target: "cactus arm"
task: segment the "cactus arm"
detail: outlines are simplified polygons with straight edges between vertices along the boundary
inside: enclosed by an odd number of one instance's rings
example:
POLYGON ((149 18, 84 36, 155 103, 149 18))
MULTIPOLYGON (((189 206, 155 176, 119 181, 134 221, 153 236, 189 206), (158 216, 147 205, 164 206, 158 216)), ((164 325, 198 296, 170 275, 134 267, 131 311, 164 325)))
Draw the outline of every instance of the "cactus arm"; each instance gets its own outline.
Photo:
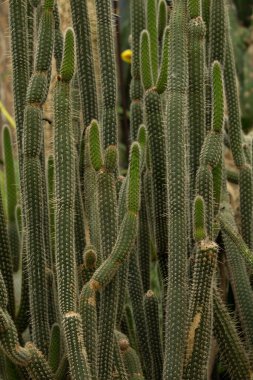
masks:
POLYGON ((27 4, 27 30, 29 54, 29 79, 33 72, 34 58, 34 36, 35 34, 34 31, 35 28, 34 8, 30 1, 28 1, 27 4))
MULTIPOLYGON (((101 250, 102 256, 105 262, 111 252, 117 237, 117 200, 115 180, 113 172, 115 169, 117 162, 115 159, 117 155, 115 146, 108 146, 105 152, 105 158, 103 163, 98 124, 93 120, 89 129, 89 136, 90 156, 93 167, 98 172, 97 179, 98 201, 99 223, 100 232, 101 250)), ((99 329, 98 354, 98 377, 102 379, 111 379, 113 368, 114 331, 116 322, 118 292, 118 280, 117 276, 106 286, 101 295, 99 329), (103 350, 106 345, 108 350, 103 350)))
POLYGON ((90 284, 86 283, 83 287, 80 296, 80 304, 79 308, 82 320, 82 327, 84 338, 84 343, 87 353, 88 360, 90 364, 91 376, 91 380, 96 380, 98 377, 98 356, 97 358, 98 350, 98 341, 97 320, 96 299, 96 295, 95 291, 90 288, 90 284))
POLYGON ((225 62, 226 40, 226 6, 224 0, 211 0, 210 5, 210 10, 209 41, 209 64, 211 65, 215 60, 219 61, 223 68, 225 62))
MULTIPOLYGON (((167 201, 166 178, 166 146, 164 138, 165 133, 162 115, 162 107, 160 95, 155 91, 150 90, 146 92, 144 99, 146 120, 149 139, 150 157, 150 161, 152 173, 152 188, 154 203, 154 220, 155 238, 157 249, 158 258, 161 266, 163 259, 167 254, 168 237, 167 236, 167 201)), ((167 272, 167 269, 162 272, 167 272)), ((165 279, 167 276, 165 273, 165 279)))
POLYGON ((53 1, 46 1, 44 5, 42 16, 39 29, 39 35, 34 68, 34 72, 30 79, 26 97, 27 103, 25 110, 24 127, 24 186, 25 216, 27 230, 26 239, 27 254, 30 266, 28 266, 29 276, 31 319, 34 342, 41 351, 46 353, 49 341, 48 309, 47 304, 47 291, 41 292, 41 289, 46 289, 46 259, 44 241, 44 218, 43 211, 41 207, 43 203, 43 174, 40 157, 43 136, 42 129, 42 107, 46 99, 48 91, 48 75, 50 71, 50 67, 52 55, 54 35, 53 1), (34 289, 38 289, 37 293, 34 289))
POLYGON ((134 380, 138 379, 142 380, 144 379, 143 375, 140 361, 137 354, 134 349, 130 347, 127 337, 121 333, 116 335, 121 353, 122 358, 127 372, 128 377, 130 380, 134 380))
POLYGON ((170 265, 168 267, 168 279, 166 315, 166 329, 163 376, 164 380, 176 380, 182 378, 184 348, 186 340, 186 323, 185 316, 187 312, 187 215, 186 192, 186 181, 185 122, 187 102, 188 80, 187 47, 187 38, 186 11, 184 1, 180 0, 175 3, 171 13, 170 22, 171 37, 169 43, 169 78, 168 83, 166 133, 167 153, 168 215, 169 220, 168 239, 168 248, 170 265))
POLYGON ((99 218, 98 212, 97 201, 97 183, 96 172, 94 169, 90 159, 90 148, 88 140, 88 133, 86 133, 84 142, 85 146, 84 153, 84 184, 83 199, 85 214, 87 222, 87 232, 89 236, 87 236, 87 242, 89 241, 95 248, 97 253, 98 259, 98 265, 102 261, 100 246, 99 218))
POLYGON ((114 372, 117 377, 118 380, 127 380, 129 379, 126 371, 121 353, 117 339, 115 336, 114 351, 114 372))
MULTIPOLYGON (((119 284, 118 303, 117 314, 117 318, 116 325, 119 326, 123 318, 126 298, 127 290, 128 277, 129 267, 129 262, 127 259, 122 265, 119 270, 119 272, 118 276, 120 279, 119 284)), ((123 180, 119 193, 118 202, 118 223, 119 227, 120 227, 125 215, 126 211, 126 194, 127 182, 128 180, 126 176, 123 180)))
POLYGON ((102 99, 102 134, 103 146, 105 150, 110 145, 117 145, 117 128, 116 105, 116 67, 114 59, 115 50, 112 29, 112 5, 110 0, 105 0, 102 2, 99 0, 95 0, 98 26, 98 35, 99 57, 101 73, 102 99))
MULTIPOLYGON (((253 313, 253 296, 249 278, 244 260, 242 256, 238 255, 238 249, 236 245, 224 229, 222 227, 222 238, 224 242, 226 258, 227 258, 227 265, 230 279, 241 325, 245 334, 245 341, 250 357, 251 363, 253 359, 252 351, 253 331, 252 327, 253 313)), ((231 206, 223 202, 223 206, 221 213, 233 227, 236 229, 235 221, 231 210, 231 206)))
MULTIPOLYGON (((213 181, 213 170, 221 163, 222 157, 222 143, 224 119, 224 106, 223 83, 221 67, 219 62, 215 61, 212 66, 212 101, 213 105, 212 112, 212 128, 206 137, 200 155, 200 166, 197 173, 196 184, 196 188, 197 194, 203 196, 206 205, 207 217, 207 230, 209 238, 213 240, 214 203, 213 205, 214 198, 213 181)), ((218 198, 219 189, 217 187, 215 194, 218 198)), ((216 178, 216 187, 218 184, 218 178, 216 178)))
POLYGON ((48 193, 49 209, 49 215, 50 233, 52 252, 52 259, 54 265, 55 263, 55 215, 54 194, 55 189, 54 176, 55 176, 54 169, 55 171, 54 164, 54 159, 53 155, 48 156, 47 165, 47 189, 48 193))
POLYGON ((241 224, 241 230, 242 236, 244 240, 248 247, 252 250, 253 246, 253 193, 252 170, 252 166, 245 163, 240 169, 239 175, 240 193, 240 202, 241 224))
POLYGON ((78 73, 80 89, 81 105, 85 129, 93 119, 98 119, 98 110, 96 88, 94 64, 91 40, 90 19, 89 21, 88 12, 87 1, 71 0, 71 9, 73 21, 73 25, 76 37, 78 73))
POLYGON ((80 314, 72 311, 70 311, 63 315, 62 323, 65 336, 66 347, 68 358, 70 368, 71 376, 74 380, 81 379, 85 379, 90 380, 92 379, 90 371, 90 367, 88 361, 86 350, 84 345, 82 327, 81 318, 80 314))
POLYGON ((146 27, 150 37, 150 49, 151 67, 151 71, 154 84, 155 83, 157 79, 158 71, 158 62, 159 64, 158 55, 158 35, 157 14, 157 1, 155 0, 147 0, 146 11, 146 27))
MULTIPOLYGON (((118 289, 118 277, 114 276, 113 280, 107 285, 101 295, 99 332, 98 353, 98 376, 102 379, 111 379, 113 367, 114 328, 115 329, 117 311, 118 289), (107 344, 107 348, 105 351, 104 348, 107 344)), ((117 237, 117 225, 116 192, 115 181, 112 173, 99 173, 98 178, 98 207, 100 216, 101 248, 105 262, 113 247, 117 237)))
POLYGON ((158 7, 158 13, 157 17, 158 27, 158 41, 162 41, 164 35, 164 31, 168 22, 168 14, 167 5, 165 0, 159 0, 158 7))
POLYGON ((136 140, 139 127, 143 123, 142 100, 143 92, 141 83, 140 72, 140 35, 145 26, 144 7, 144 0, 130 0, 130 19, 132 39, 132 59, 131 70, 132 78, 130 86, 130 96, 131 100, 130 111, 130 127, 131 139, 132 141, 136 140))
MULTIPOLYGON (((206 28, 203 19, 193 9, 192 11, 195 16, 189 22, 189 51, 188 55, 189 69, 189 90, 188 94, 189 98, 189 146, 190 184, 191 201, 192 203, 195 195, 195 187, 196 175, 199 165, 199 160, 201 151, 205 136, 205 111, 206 102, 205 95, 205 40, 206 28)), ((197 1, 192 1, 191 4, 200 3, 197 1)))
POLYGON ((150 39, 150 35, 148 31, 144 30, 141 34, 140 51, 140 68, 142 83, 145 91, 152 87, 153 83, 152 71, 151 62, 151 54, 150 39))
POLYGON ((164 29, 163 41, 162 42, 161 63, 159 73, 157 80, 156 87, 158 94, 163 94, 167 87, 168 75, 169 54, 168 47, 169 49, 169 26, 164 29))
POLYGON ((65 340, 71 375, 74 379, 85 378, 90 379, 90 373, 83 341, 80 316, 77 312, 77 277, 75 253, 74 240, 74 221, 75 199, 75 165, 75 156, 74 137, 71 122, 70 93, 70 84, 74 71, 74 37, 72 29, 68 29, 66 33, 63 58, 59 76, 56 84, 54 104, 55 120, 55 134, 54 138, 55 160, 56 200, 57 198, 56 210, 56 214, 59 221, 56 225, 56 268, 58 291, 59 303, 65 340))
POLYGON ((194 220, 193 222, 197 247, 194 256, 194 260, 192 281, 190 293, 188 324, 188 334, 184 374, 183 379, 202 379, 205 375, 207 371, 211 342, 213 303, 212 304, 213 295, 214 277, 217 260, 217 245, 206 238, 205 215, 204 203, 203 198, 199 196, 195 198, 194 211, 194 220))
POLYGON ((12 0, 9 3, 9 10, 10 18, 9 18, 11 38, 12 63, 13 69, 13 83, 14 105, 15 117, 17 133, 17 140, 19 160, 19 173, 22 187, 23 150, 23 124, 26 94, 29 78, 28 38, 27 33, 27 2, 23 0, 22 1, 12 0))
POLYGON ((12 274, 13 270, 11 253, 10 248, 8 235, 5 217, 4 212, 1 191, 0 194, 0 246, 1 256, 0 265, 0 269, 3 275, 4 282, 7 289, 8 295, 8 311, 14 319, 15 313, 14 287, 13 280, 13 276, 12 274))
POLYGON ((15 320, 15 324, 19 333, 22 334, 25 330, 29 324, 30 318, 29 292, 29 285, 27 275, 28 270, 27 265, 28 265, 27 260, 27 254, 26 249, 24 246, 24 241, 22 241, 22 261, 21 259, 22 264, 21 267, 22 275, 21 282, 22 280, 21 287, 21 296, 20 303, 15 320))
MULTIPOLYGON (((74 214, 73 210, 74 200, 74 195, 73 188, 75 184, 74 155, 74 145, 73 132, 71 127, 70 110, 70 94, 69 81, 64 81, 65 77, 56 82, 54 105, 55 125, 54 145, 55 161, 55 193, 57 201, 56 206, 56 211, 57 219, 63 223, 56 223, 56 250, 55 248, 56 259, 57 279, 61 314, 64 314, 69 311, 76 311, 76 302, 75 291, 76 287, 75 280, 74 239, 73 231, 74 227, 74 214), (62 275, 67 270, 69 274, 62 275)), ((73 52, 71 47, 71 51, 64 50, 73 58, 73 52)), ((73 40, 71 36, 71 29, 66 36, 73 40)), ((65 62, 63 57, 62 67, 65 62)), ((69 77, 69 73, 67 73, 67 78, 69 77)))
MULTIPOLYGON (((81 158, 80 154, 81 148, 81 138, 80 115, 80 105, 79 88, 78 83, 77 76, 76 73, 72 81, 71 91, 72 105, 72 125, 75 138, 75 169, 76 183, 75 206, 75 219, 74 223, 75 227, 75 243, 76 261, 79 274, 83 259, 83 254, 86 242, 85 237, 85 218, 83 200, 81 177, 83 178, 83 174, 80 175, 81 170, 80 169, 81 165, 83 169, 84 161, 80 166, 81 158)), ((79 288, 81 289, 83 285, 81 276, 79 276, 79 288)))
POLYGON ((139 257, 139 261, 140 269, 144 293, 150 289, 150 283, 151 265, 150 261, 151 256, 150 247, 150 240, 146 206, 144 198, 144 189, 142 188, 141 200, 141 204, 139 220, 138 236, 137 243, 137 249, 139 257))
POLYGON ((60 361, 61 349, 61 333, 59 324, 55 323, 52 327, 51 332, 49 349, 48 358, 48 362, 54 374, 56 372, 59 366, 60 361))
POLYGON ((60 27, 60 20, 58 8, 58 4, 56 3, 55 2, 53 11, 54 17, 55 32, 54 51, 54 55, 56 62, 56 69, 58 73, 59 73, 62 60, 63 50, 63 36, 60 27))
POLYGON ((226 367, 229 371, 230 375, 233 380, 238 379, 251 379, 251 374, 250 367, 246 353, 243 347, 234 323, 220 297, 217 290, 214 295, 214 336, 216 337, 221 355, 222 362, 226 367))
POLYGON ((241 114, 237 81, 236 68, 235 63, 233 47, 231 37, 229 31, 229 22, 227 14, 226 37, 226 49, 224 71, 224 78, 226 98, 227 103, 228 117, 229 128, 228 131, 229 135, 232 154, 236 165, 239 169, 245 162, 245 158, 243 153, 242 144, 242 137, 241 114))
POLYGON ((144 305, 147 322, 149 337, 150 346, 153 359, 154 367, 154 379, 162 379, 163 363, 163 354, 162 349, 161 334, 159 324, 159 305, 158 300, 153 291, 149 290, 144 297, 144 305))
POLYGON ((219 219, 221 224, 221 228, 236 246, 237 248, 237 254, 240 254, 245 260, 247 264, 251 267, 253 266, 253 255, 252 253, 242 238, 239 234, 227 220, 222 214, 219 219))
POLYGON ((136 333, 139 351, 142 367, 146 376, 153 376, 153 360, 151 352, 149 339, 148 334, 148 330, 146 318, 144 310, 143 296, 144 292, 143 289, 141 276, 137 254, 136 250, 133 249, 130 256, 129 261, 129 267, 128 286, 130 298, 133 310, 133 315, 136 328, 136 333))

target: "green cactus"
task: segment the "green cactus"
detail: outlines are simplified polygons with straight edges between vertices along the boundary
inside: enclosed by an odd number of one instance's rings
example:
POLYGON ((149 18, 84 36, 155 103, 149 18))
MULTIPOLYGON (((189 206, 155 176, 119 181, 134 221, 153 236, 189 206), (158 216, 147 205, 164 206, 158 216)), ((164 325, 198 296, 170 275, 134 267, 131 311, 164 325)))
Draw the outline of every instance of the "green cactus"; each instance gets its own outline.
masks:
POLYGON ((22 173, 23 167, 23 130, 24 112, 26 100, 26 95, 29 78, 29 56, 27 26, 27 1, 21 1, 11 0, 9 3, 9 13, 10 17, 9 19, 11 38, 12 61, 13 71, 13 85, 14 103, 15 119, 17 131, 17 140, 19 160, 19 173, 21 181, 21 187, 23 175, 22 173))
POLYGON ((14 163, 14 159, 12 149, 12 141, 10 131, 6 125, 3 130, 3 147, 4 155, 5 173, 6 183, 7 205, 8 230, 10 245, 11 252, 13 259, 13 269, 16 273, 19 267, 20 255, 19 238, 17 228, 15 215, 15 211, 17 203, 17 187, 15 170, 14 163))
POLYGON ((0 243, 1 256, 0 267, 1 273, 0 277, 1 287, 6 286, 8 297, 8 303, 7 308, 11 316, 15 318, 15 307, 14 290, 14 286, 12 273, 13 271, 12 260, 6 223, 3 207, 2 196, 0 191, 0 230, 1 234, 0 243))
POLYGON ((174 379, 174 380, 182 378, 184 348, 186 341, 186 323, 185 316, 187 311, 187 219, 186 184, 185 117, 185 108, 187 104, 188 80, 187 47, 187 36, 186 11, 184 1, 179 0, 175 4, 171 13, 170 20, 170 30, 171 34, 169 42, 169 69, 166 130, 165 134, 167 143, 167 157, 168 213, 169 224, 168 233, 168 247, 170 263, 168 267, 167 299, 170 300, 167 304, 166 308, 166 327, 164 365, 163 376, 164 380, 174 379))
POLYGON ((190 292, 188 330, 185 364, 183 379, 202 379, 205 375, 207 371, 211 342, 213 304, 212 299, 213 294, 214 278, 217 260, 217 245, 206 237, 205 216, 205 210, 203 198, 199 197, 195 197, 194 212, 194 232, 196 243, 196 252, 193 258, 194 261, 191 288, 190 292))
POLYGON ((190 8, 190 14, 192 13, 191 19, 189 23, 189 43, 190 47, 188 60, 189 60, 189 127, 190 173, 190 180, 191 202, 193 201, 195 194, 195 187, 196 175, 199 165, 199 161, 201 150, 205 136, 205 115, 206 111, 205 90, 205 40, 206 28, 203 20, 200 16, 200 11, 198 1, 193 1, 188 3, 192 5, 192 11, 190 8))
POLYGON ((145 26, 145 15, 144 0, 131 0, 130 5, 131 34, 132 38, 131 44, 132 50, 132 58, 131 71, 132 79, 130 85, 130 96, 131 100, 130 111, 130 127, 131 139, 132 141, 136 140, 139 127, 143 122, 143 116, 142 103, 143 91, 140 78, 140 67, 141 63, 140 56, 140 34, 145 26))
POLYGON ((116 145, 118 140, 116 106, 116 68, 114 58, 115 51, 112 30, 112 6, 110 0, 106 0, 102 2, 95 0, 98 26, 98 40, 100 64, 102 93, 102 140, 104 149, 111 145, 116 145))
POLYGON ((70 0, 70 8, 74 31, 67 28, 64 44, 61 24, 62 4, 52 0, 10 0, 10 23, 17 152, 12 144, 8 127, 3 130, 3 161, 5 172, 0 171, 0 378, 20 379, 155 380, 201 379, 205 378, 252 379, 253 352, 252 247, 252 171, 253 153, 251 132, 245 137, 242 127, 249 123, 248 100, 250 96, 249 55, 250 30, 245 26, 238 27, 237 15, 221 0, 135 0, 116 5, 110 1, 70 0), (117 119, 122 110, 118 102, 119 86, 123 94, 130 84, 123 111, 129 121, 131 147, 128 161, 118 155, 124 149, 120 139, 127 134, 117 119), (125 30, 129 33, 129 66, 120 62, 121 48, 127 48, 125 30), (237 329, 226 305, 237 313, 239 324, 237 329), (241 83, 242 117, 236 71, 237 67, 241 83), (53 110, 46 100, 54 87, 53 110), (20 254, 22 260, 12 260, 14 251, 20 254), (16 156, 19 170, 19 182, 15 174, 16 156), (240 58, 235 64, 233 44, 240 58), (232 16, 233 34, 230 30, 229 16, 232 16), (49 138, 53 131, 53 152, 49 138), (231 152, 236 168, 230 165, 231 152), (239 193, 239 204, 233 195, 239 193))
POLYGON ((45 241, 43 235, 45 231, 44 222, 45 221, 42 206, 45 201, 43 199, 43 172, 40 157, 40 151, 42 147, 42 107, 46 99, 48 91, 48 76, 52 55, 54 34, 53 5, 53 1, 45 1, 39 31, 39 40, 36 51, 34 71, 29 82, 26 99, 27 103, 25 110, 24 125, 24 196, 25 216, 27 232, 26 234, 27 252, 29 263, 28 269, 30 278, 29 287, 31 315, 32 320, 34 341, 38 347, 45 353, 47 352, 49 340, 49 327, 46 282, 46 265, 50 265, 46 259, 46 253, 50 255, 50 252, 45 252, 45 241), (40 289, 45 289, 45 292, 41 293, 40 289), (37 286, 38 292, 33 291, 37 286))
POLYGON ((158 300, 153 291, 149 290, 145 295, 144 301, 144 305, 147 322, 149 337, 149 342, 151 342, 151 350, 153 358, 154 368, 154 379, 161 379, 162 375, 163 367, 163 359, 162 361, 163 355, 162 349, 161 334, 159 324, 159 307, 158 300))
POLYGON ((251 372, 249 362, 245 351, 242 345, 237 331, 234 322, 230 316, 220 296, 216 290, 214 297, 214 334, 217 340, 222 358, 222 362, 226 367, 230 373, 233 379, 251 379, 251 372))
POLYGON ((224 1, 220 0, 210 0, 210 8, 209 41, 209 65, 211 65, 215 60, 219 61, 223 68, 225 63, 226 39, 226 6, 224 1))
POLYGON ((90 20, 89 22, 87 3, 86 1, 75 0, 71 0, 71 8, 73 21, 73 25, 77 42, 76 46, 77 50, 78 73, 80 89, 81 105, 85 129, 93 119, 98 119, 98 111, 95 76, 93 61, 93 55, 91 41, 90 20))
POLYGON ((80 296, 80 312, 82 320, 82 326, 84 338, 84 343, 87 353, 88 360, 90 364, 91 376, 92 379, 97 379, 98 373, 98 360, 97 356, 98 352, 98 343, 97 320, 96 299, 96 295, 95 291, 90 288, 90 284, 88 281, 83 287, 80 296))

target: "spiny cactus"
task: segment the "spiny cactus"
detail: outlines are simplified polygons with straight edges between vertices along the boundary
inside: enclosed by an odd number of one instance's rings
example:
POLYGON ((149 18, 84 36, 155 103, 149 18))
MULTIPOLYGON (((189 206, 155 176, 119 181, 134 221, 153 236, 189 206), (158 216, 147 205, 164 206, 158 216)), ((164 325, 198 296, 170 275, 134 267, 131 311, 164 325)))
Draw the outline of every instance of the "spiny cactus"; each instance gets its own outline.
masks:
POLYGON ((252 379, 253 351, 253 306, 251 283, 253 260, 252 161, 252 136, 243 134, 235 63, 227 5, 221 0, 130 1, 130 42, 131 69, 129 105, 130 148, 129 161, 122 169, 119 157, 121 133, 118 117, 117 76, 119 51, 114 47, 115 27, 111 1, 70 0, 73 29, 67 28, 64 40, 60 20, 60 1, 10 0, 10 19, 14 104, 16 122, 17 156, 7 126, 3 132, 5 183, 0 194, 0 373, 3 378, 37 379, 134 380, 170 380, 215 378, 230 379, 252 379), (234 217, 226 180, 240 188, 239 211, 234 217), (18 268, 22 271, 21 299, 18 309, 15 289, 18 268), (45 121, 49 121, 53 137, 53 149, 46 144, 45 121), (45 104, 53 87, 52 118, 45 115, 45 104), (95 13, 97 34, 94 39, 90 6, 95 13), (236 170, 227 167, 228 152, 232 154, 236 170), (229 312, 230 307, 236 311, 237 325, 229 312), (99 54, 99 70, 95 64, 94 50, 99 54), (19 167, 19 182, 16 177, 15 168, 19 167))

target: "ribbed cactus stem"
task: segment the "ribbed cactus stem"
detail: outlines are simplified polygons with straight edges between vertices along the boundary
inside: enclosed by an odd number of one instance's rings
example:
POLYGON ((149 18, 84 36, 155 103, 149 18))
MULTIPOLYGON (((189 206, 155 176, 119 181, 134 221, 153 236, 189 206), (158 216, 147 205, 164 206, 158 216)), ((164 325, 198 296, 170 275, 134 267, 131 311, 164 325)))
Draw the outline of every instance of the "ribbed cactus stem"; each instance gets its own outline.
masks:
POLYGON ((16 176, 14 164, 14 160, 12 146, 12 142, 11 133, 8 127, 6 125, 3 129, 3 141, 4 163, 6 183, 7 205, 8 230, 11 252, 13 260, 13 269, 15 273, 19 267, 20 255, 20 250, 19 239, 15 217, 15 211, 17 203, 17 191, 16 176))
POLYGON ((158 40, 157 9, 157 1, 155 0, 147 0, 146 11, 146 26, 148 33, 149 31, 150 39, 150 47, 151 67, 152 77, 154 82, 156 82, 158 73, 158 62, 159 64, 158 55, 158 40))
POLYGON ((89 151, 91 163, 93 167, 96 171, 100 170, 103 164, 102 152, 101 148, 100 139, 100 133, 98 124, 96 120, 93 120, 90 125, 88 133, 89 135, 89 151))
POLYGON ((132 41, 131 45, 132 49, 132 57, 131 70, 132 78, 130 86, 130 96, 131 100, 130 113, 130 126, 131 140, 133 141, 136 139, 139 127, 143 123, 142 101, 143 91, 140 78, 140 34, 145 26, 145 15, 144 0, 130 0, 130 18, 132 41))
POLYGON ((183 379, 203 379, 207 371, 211 342, 213 304, 212 300, 213 296, 214 276, 216 267, 217 257, 217 246, 215 243, 208 240, 203 240, 198 243, 194 257, 193 275, 191 288, 189 309, 188 332, 186 355, 184 373, 183 379))
POLYGON ((237 167, 240 168, 245 162, 245 158, 243 153, 242 144, 242 135, 241 114, 238 88, 237 83, 237 78, 233 47, 229 27, 230 29, 228 16, 227 14, 226 25, 226 50, 225 57, 224 74, 224 78, 226 98, 228 113, 228 119, 229 127, 228 131, 230 140, 231 149, 234 161, 237 167))
POLYGON ((223 215, 221 215, 219 219, 220 219, 221 227, 223 230, 235 245, 237 248, 238 255, 241 255, 245 260, 248 265, 253 268, 253 255, 252 253, 244 241, 241 236, 223 215))
POLYGON ((55 33, 54 50, 54 55, 56 62, 56 68, 58 73, 59 73, 61 65, 63 52, 63 37, 60 26, 60 18, 59 14, 58 5, 59 4, 55 3, 53 12, 54 16, 55 33))
POLYGON ((98 342, 97 319, 97 315, 96 292, 90 288, 90 283, 88 283, 83 286, 80 296, 80 304, 79 308, 82 321, 82 326, 84 341, 84 345, 86 349, 87 353, 88 361, 90 365, 91 376, 92 380, 96 380, 98 377, 98 360, 97 356, 98 352, 98 342))
POLYGON ((75 192, 75 157, 74 136, 71 121, 70 81, 74 73, 74 64, 75 60, 74 51, 74 35, 72 29, 68 29, 65 36, 64 53, 60 73, 56 85, 54 99, 55 131, 54 140, 55 160, 56 200, 56 216, 60 222, 56 224, 56 247, 55 251, 56 259, 56 268, 59 303, 68 358, 70 366, 70 371, 73 379, 84 378, 90 379, 90 372, 85 349, 83 343, 81 327, 81 319, 77 311, 77 275, 75 255, 74 232, 75 192))
POLYGON ((206 124, 205 115, 206 111, 205 86, 205 42, 206 28, 203 20, 199 15, 199 1, 189 1, 190 14, 195 15, 189 22, 189 51, 188 55, 189 69, 189 89, 188 93, 189 97, 189 138, 190 142, 189 146, 190 162, 190 186, 191 201, 192 203, 195 195, 196 175, 199 165, 199 161, 201 150, 205 136, 206 124))
POLYGON ((202 15, 202 5, 200 0, 188 0, 188 5, 189 15, 191 19, 194 19, 202 15))
POLYGON ((188 85, 187 40, 187 21, 185 5, 184 1, 180 0, 175 3, 171 14, 170 23, 171 37, 169 43, 169 69, 166 130, 167 152, 168 218, 169 219, 168 240, 169 263, 168 268, 168 282, 166 316, 166 320, 165 324, 166 328, 163 377, 164 380, 178 380, 182 378, 184 354, 184 348, 186 340, 186 323, 185 316, 187 312, 187 217, 186 186, 186 143, 185 138, 186 134, 185 127, 188 85))
POLYGON ((106 148, 110 145, 116 145, 118 140, 117 133, 116 100, 116 70, 114 58, 115 52, 112 25, 112 5, 110 0, 106 0, 102 2, 99 0, 95 0, 98 26, 98 37, 99 55, 101 75, 102 97, 102 131, 103 147, 106 148))
POLYGON ((197 196, 195 199, 194 204, 193 222, 194 240, 197 242, 199 242, 207 237, 205 222, 206 218, 205 211, 205 206, 203 198, 201 196, 197 196))
POLYGON ((56 206, 56 216, 62 223, 56 223, 56 248, 55 252, 56 258, 57 280, 61 314, 64 314, 69 311, 76 311, 76 276, 74 244, 74 193, 73 189, 75 185, 74 143, 72 125, 71 127, 70 88, 69 81, 73 72, 74 57, 73 52, 74 37, 71 29, 68 29, 65 39, 65 46, 63 60, 60 72, 60 76, 56 84, 54 104, 55 126, 54 142, 55 160, 55 175, 56 187, 55 192, 57 201, 56 206), (65 275, 63 271, 68 271, 65 275))
MULTIPOLYGON (((236 305, 242 328, 245 333, 245 341, 247 349, 248 350, 251 363, 253 359, 253 353, 252 349, 253 335, 252 323, 253 317, 253 296, 249 277, 247 273, 246 264, 242 256, 238 255, 238 249, 222 225, 222 236, 224 243, 228 269, 236 305)), ((236 229, 235 221, 232 213, 231 206, 227 203, 223 202, 222 215, 232 227, 236 229)))
POLYGON ((71 377, 73 380, 84 379, 90 380, 92 379, 86 351, 84 344, 83 337, 81 318, 80 314, 72 311, 71 311, 63 315, 62 323, 65 339, 66 347, 70 369, 71 377))
POLYGON ((127 373, 129 379, 133 380, 140 379, 138 380, 142 380, 144 379, 140 362, 137 354, 133 348, 131 347, 127 338, 127 337, 122 334, 119 334, 118 338, 118 342, 123 360, 127 373))
POLYGON ((91 32, 90 21, 88 11, 88 5, 87 1, 71 0, 71 10, 75 34, 77 43, 76 43, 78 74, 80 88, 81 104, 85 129, 89 125, 92 119, 98 119, 98 110, 96 89, 95 74, 91 37, 91 32))
POLYGON ((26 94, 29 78, 28 38, 27 31, 27 5, 26 1, 12 0, 9 3, 9 10, 10 18, 9 18, 11 38, 12 61, 13 71, 13 86, 15 119, 17 132, 17 140, 19 160, 19 171, 22 187, 22 182, 23 174, 22 176, 23 162, 23 125, 24 113, 26 98, 26 94))
POLYGON ((51 331, 50 340, 49 350, 48 357, 48 361, 51 368, 54 373, 57 371, 60 362, 61 352, 61 332, 59 324, 55 323, 52 327, 51 331))
POLYGON ((47 352, 49 340, 48 305, 48 296, 46 288, 46 265, 49 264, 46 259, 44 235, 44 224, 45 220, 42 206, 44 202, 43 195, 43 169, 40 154, 43 146, 42 141, 43 137, 42 120, 42 107, 47 98, 50 68, 52 56, 54 36, 53 1, 47 0, 44 5, 40 23, 37 49, 34 68, 34 72, 30 79, 26 98, 27 104, 25 109, 24 128, 24 166, 23 170, 24 176, 24 197, 26 228, 26 244, 28 260, 29 286, 32 332, 33 340, 36 345, 43 353, 47 352), (44 289, 43 293, 40 289, 44 289))
POLYGON ((235 324, 221 298, 217 291, 216 291, 214 295, 214 336, 216 337, 220 352, 221 356, 222 362, 230 374, 232 379, 236 380, 237 379, 252 379, 252 373, 250 369, 250 365, 245 351, 240 340, 238 333, 236 329, 235 324))
POLYGON ((158 40, 161 42, 164 34, 164 31, 166 27, 168 20, 168 12, 167 5, 165 0, 159 0, 158 7, 158 14, 157 18, 158 22, 158 40))
POLYGON ((35 380, 43 379, 48 380, 54 380, 55 378, 53 372, 45 358, 42 354, 36 347, 33 343, 26 343, 25 348, 30 355, 31 357, 30 361, 26 367, 26 369, 31 378, 35 380))
POLYGON ((253 190, 252 171, 252 167, 248 164, 246 164, 241 167, 240 172, 239 178, 240 188, 240 202, 241 222, 241 226, 242 236, 245 242, 252 251, 253 245, 253 207, 252 200, 253 190))
POLYGON ((149 291, 145 294, 144 301, 144 305, 147 322, 149 337, 150 346, 153 359, 154 367, 154 379, 162 379, 163 363, 163 356, 162 347, 161 334, 159 320, 159 302, 156 296, 152 290, 147 290, 149 291))
MULTIPOLYGON (((0 278, 1 288, 6 287, 8 298, 8 304, 7 308, 10 314, 14 318, 15 316, 15 308, 14 289, 13 276, 12 274, 13 270, 11 253, 10 248, 8 235, 6 221, 4 213, 2 196, 0 191, 0 248, 1 252, 0 271, 0 278)), ((3 299, 6 298, 3 293, 3 299)), ((7 303, 7 298, 6 300, 7 303)))
POLYGON ((161 56, 161 62, 160 66, 159 73, 156 84, 156 91, 160 94, 164 93, 167 87, 168 74, 169 54, 169 46, 170 30, 167 26, 164 30, 162 45, 161 56))
POLYGON ((150 36, 149 32, 147 30, 143 30, 141 34, 140 51, 140 63, 141 73, 142 83, 145 91, 152 87, 153 83, 153 79, 151 61, 151 53, 150 36))
MULTIPOLYGON (((196 182, 196 192, 203 197, 205 202, 207 215, 207 232, 210 239, 213 239, 214 204, 213 175, 213 170, 221 163, 222 157, 222 149, 224 117, 224 99, 223 80, 220 62, 215 61, 212 66, 211 76, 212 80, 212 128, 206 137, 201 151, 200 160, 200 166, 197 173, 196 182)), ((216 194, 219 192, 216 188, 216 194)))
POLYGON ((226 38, 226 3, 222 0, 210 0, 210 27, 209 31, 210 35, 209 58, 209 64, 212 65, 213 61, 218 60, 223 67, 225 62, 226 38))

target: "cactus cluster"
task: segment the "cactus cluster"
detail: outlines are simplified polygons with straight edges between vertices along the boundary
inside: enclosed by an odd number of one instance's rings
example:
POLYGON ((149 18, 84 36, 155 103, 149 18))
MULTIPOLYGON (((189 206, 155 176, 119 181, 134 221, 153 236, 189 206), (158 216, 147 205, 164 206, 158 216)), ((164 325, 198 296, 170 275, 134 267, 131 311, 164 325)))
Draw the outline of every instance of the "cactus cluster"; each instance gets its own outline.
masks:
POLYGON ((6 197, 0 196, 0 375, 2 379, 155 380, 253 379, 253 302, 252 279, 253 257, 253 173, 252 138, 243 134, 236 67, 230 27, 229 7, 224 0, 130 0, 131 51, 130 116, 130 148, 128 170, 122 170, 119 159, 120 129, 118 120, 117 75, 117 50, 114 43, 114 21, 111 0, 94 0, 97 24, 97 49, 99 57, 99 70, 94 68, 93 45, 88 0, 70 0, 73 27, 68 27, 63 38, 57 0, 10 0, 9 4, 18 166, 9 128, 5 126, 2 136, 6 197), (52 151, 49 156, 45 148, 45 103, 52 88, 53 96, 52 119, 52 151), (235 218, 228 191, 228 181, 240 186, 240 218, 235 218), (227 152, 231 152, 237 172, 231 172, 226 163, 227 152), (21 295, 19 303, 14 288, 17 277, 21 279, 21 295))

